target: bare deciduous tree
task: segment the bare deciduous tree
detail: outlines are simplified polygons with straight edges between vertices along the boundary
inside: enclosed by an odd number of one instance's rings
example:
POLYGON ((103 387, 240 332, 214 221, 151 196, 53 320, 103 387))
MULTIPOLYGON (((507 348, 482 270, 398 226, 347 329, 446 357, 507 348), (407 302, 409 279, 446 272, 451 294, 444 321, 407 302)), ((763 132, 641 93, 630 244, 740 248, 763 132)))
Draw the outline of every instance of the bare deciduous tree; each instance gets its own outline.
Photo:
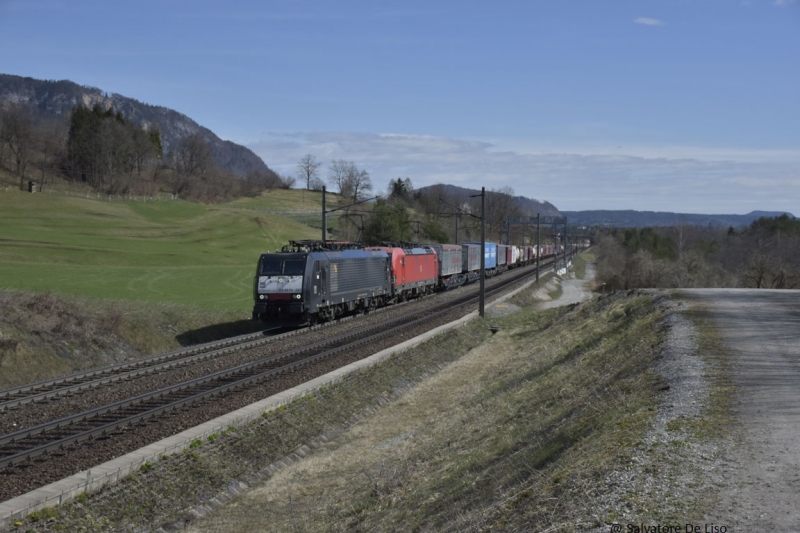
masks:
MULTIPOLYGON (((425 189, 425 193, 421 191, 414 195, 420 209, 424 212, 438 219, 441 215, 452 215, 458 212, 457 200, 450 197, 447 193, 444 184, 436 184, 425 189)), ((395 188, 390 182, 390 187, 395 188)))
POLYGON ((157 130, 151 132, 137 129, 134 133, 132 140, 132 171, 135 172, 138 180, 142 179, 144 174, 149 170, 153 170, 158 167, 161 157, 162 148, 161 147, 160 136, 157 130))
POLYGON ((366 170, 359 169, 354 164, 350 171, 347 180, 353 202, 355 202, 364 197, 365 197, 367 192, 372 191, 373 188, 369 174, 366 170))
POLYGON ((58 171, 57 161, 65 156, 65 149, 67 141, 67 135, 68 123, 62 119, 56 120, 44 120, 40 122, 38 129, 39 142, 38 143, 41 156, 40 163, 40 184, 43 188, 47 181, 47 173, 50 173, 51 179, 58 171))
POLYGON ((293 187, 296 183, 296 178, 292 176, 288 175, 283 175, 279 174, 281 184, 280 187, 284 189, 289 189, 293 187))
POLYGON ((321 192, 324 185, 324 182, 319 178, 313 178, 310 184, 310 190, 321 192))
POLYGON ((180 140, 173 154, 174 163, 176 171, 186 176, 197 178, 201 178, 211 172, 214 168, 214 163, 209 145, 200 133, 194 133, 180 140))
POLYGON ((319 181, 319 168, 321 167, 322 163, 317 160, 313 155, 307 154, 300 160, 297 166, 297 173, 300 179, 305 181, 307 190, 312 190, 312 186, 319 181))
POLYGON ((329 167, 329 175, 328 180, 331 184, 336 186, 343 197, 351 198, 354 202, 363 197, 365 193, 372 190, 371 178, 366 170, 360 169, 352 161, 338 160, 333 160, 329 167))
POLYGON ((344 189, 347 185, 347 178, 350 168, 354 166, 354 163, 343 160, 332 160, 329 166, 328 182, 331 184, 336 186, 341 194, 345 195, 344 189))
POLYGON ((100 138, 101 144, 101 156, 99 169, 100 175, 100 181, 106 193, 113 194, 126 192, 130 186, 128 172, 133 150, 133 144, 127 130, 124 125, 116 121, 103 121, 100 138))
MULTIPOLYGON (((510 187, 503 187, 503 188, 486 191, 485 204, 485 210, 486 230, 489 235, 494 235, 499 241, 506 242, 504 237, 507 225, 507 219, 517 214, 519 210, 514 201, 514 190, 510 187)), ((480 197, 472 197, 470 200, 470 212, 479 214, 481 207, 481 201, 480 197)))
POLYGON ((31 148, 33 133, 33 128, 31 120, 31 114, 21 106, 15 105, 10 105, 0 110, 0 143, 9 148, 15 164, 16 173, 20 181, 20 189, 24 189, 25 173, 31 148))

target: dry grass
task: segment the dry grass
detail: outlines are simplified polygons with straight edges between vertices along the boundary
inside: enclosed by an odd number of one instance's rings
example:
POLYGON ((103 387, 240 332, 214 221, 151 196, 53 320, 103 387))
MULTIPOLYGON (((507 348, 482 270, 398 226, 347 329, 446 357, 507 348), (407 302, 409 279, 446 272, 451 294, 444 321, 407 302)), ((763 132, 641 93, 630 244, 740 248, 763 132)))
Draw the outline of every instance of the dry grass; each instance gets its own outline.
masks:
MULTIPOLYGON (((730 353, 725 347, 718 330, 701 304, 687 302, 690 308, 683 312, 692 322, 697 334, 698 355, 707 365, 706 378, 708 382, 708 400, 701 418, 683 421, 680 429, 688 433, 694 441, 712 448, 714 452, 707 455, 715 461, 729 463, 727 468, 739 468, 733 457, 735 450, 742 445, 743 437, 742 428, 733 415, 733 402, 738 392, 730 377, 733 373, 730 367, 730 353)), ((695 516, 708 518, 710 522, 730 515, 730 509, 722 508, 720 504, 720 495, 717 490, 706 490, 690 507, 689 512, 695 516)), ((724 480, 718 479, 724 469, 706 467, 700 474, 719 487, 724 485, 724 480)))
POLYGON ((592 252, 584 251, 575 256, 573 260, 573 267, 575 274, 578 279, 585 279, 586 265, 588 263, 594 262, 596 259, 592 252))
MULTIPOLYGON (((649 295, 619 293, 579 305, 541 312, 532 307, 490 322, 501 328, 495 336, 487 331, 488 322, 478 320, 301 400, 265 416, 260 424, 227 432, 180 455, 167 458, 115 485, 60 508, 55 520, 35 523, 35 531, 182 529, 190 508, 201 509, 211 501, 228 500, 243 480, 254 487, 215 512, 188 525, 191 532, 284 531, 558 531, 603 530, 619 513, 652 524, 662 517, 659 491, 633 494, 609 481, 632 471, 657 411, 657 378, 650 370, 662 338, 661 313, 649 295), (313 450, 297 461, 280 461, 306 443, 313 450), (609 494, 622 497, 611 511, 597 513, 609 503, 609 494)), ((664 470, 682 480, 680 463, 663 463, 655 456, 639 474, 646 480, 664 470)))
POLYGON ((553 271, 542 274, 538 283, 534 283, 528 289, 518 293, 508 300, 512 304, 518 307, 529 307, 538 305, 543 301, 548 301, 552 299, 550 294, 556 291, 560 291, 560 283, 553 271))
POLYGON ((99 300, 46 293, 0 290, 0 388, 4 388, 55 377, 94 367, 103 366, 188 345, 251 331, 260 325, 249 320, 241 313, 228 310, 215 311, 186 305, 99 300))
MULTIPOLYGON (((593 497, 601 490, 605 473, 626 463, 626 449, 635 445, 654 415, 653 378, 648 371, 659 338, 657 313, 648 297, 619 295, 576 307, 543 312, 528 310, 506 318, 492 320, 502 331, 403 396, 357 424, 307 458, 276 473, 271 479, 233 504, 197 524, 194 531, 392 531, 571 530, 602 525, 591 513, 593 497)), ((480 321, 470 327, 485 327, 480 321)))

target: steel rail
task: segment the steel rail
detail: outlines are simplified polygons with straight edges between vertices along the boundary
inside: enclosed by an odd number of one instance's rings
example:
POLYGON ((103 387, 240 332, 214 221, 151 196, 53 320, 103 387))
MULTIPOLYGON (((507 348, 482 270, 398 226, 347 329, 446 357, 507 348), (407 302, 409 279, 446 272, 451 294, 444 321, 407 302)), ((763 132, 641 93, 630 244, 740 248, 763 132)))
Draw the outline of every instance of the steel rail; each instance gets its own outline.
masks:
POLYGON ((329 340, 257 361, 244 364, 179 384, 124 400, 0 437, 0 446, 10 447, 12 452, 0 457, 0 469, 58 450, 93 437, 106 434, 116 429, 196 402, 211 396, 222 394, 234 388, 240 388, 276 375, 289 372, 360 345, 380 339, 428 320, 431 316, 423 316, 367 336, 363 336, 363 330, 352 332, 337 338, 337 340, 356 337, 353 341, 282 366, 262 371, 252 371, 315 349, 323 345, 330 345, 329 340), (24 441, 46 433, 75 426, 79 423, 98 418, 110 413, 141 405, 159 398, 168 398, 177 393, 222 380, 228 380, 223 384, 177 399, 169 399, 167 403, 109 421, 88 429, 77 428, 79 432, 50 440, 46 443, 16 451, 24 441))
POLYGON ((118 381, 127 380, 137 377, 227 354, 237 350, 260 346, 299 333, 295 331, 269 337, 265 337, 266 333, 278 328, 273 328, 268 330, 239 336, 172 351, 125 363, 80 372, 50 380, 45 380, 13 388, 0 390, 0 411, 14 408, 24 404, 53 398, 87 390, 118 381))
POLYGON ((55 379, 38 382, 0 391, 0 411, 13 408, 23 404, 56 397, 97 387, 109 383, 184 365, 251 347, 256 347, 296 333, 290 332, 270 337, 265 337, 266 333, 273 330, 264 330, 260 332, 238 336, 161 354, 123 364, 115 365, 77 373, 55 379))
MULTIPOLYGON (((219 395, 236 388, 243 388, 254 382, 297 369, 362 344, 375 341, 430 320, 433 316, 447 312, 455 306, 460 306, 476 299, 476 295, 471 294, 426 310, 424 316, 409 320, 407 315, 385 322, 380 332, 365 334, 376 327, 371 326, 307 346, 220 371, 178 384, 30 428, 26 428, 0 437, 0 446, 6 447, 6 453, 0 457, 0 470, 43 454, 63 449, 71 444, 111 432, 115 429, 194 403, 210 396, 219 395), (45 443, 19 450, 26 440, 34 440, 43 434, 65 429, 71 426, 73 430, 70 435, 49 440, 45 443), (166 398, 166 402, 131 414, 127 414, 110 421, 102 419, 104 415, 143 405, 160 398, 166 398), (336 347, 277 368, 260 369, 336 343, 342 343, 336 347), (77 427, 80 423, 100 419, 102 424, 86 429, 77 427), (221 380, 225 383, 194 393, 190 391, 221 380), (170 396, 189 391, 187 396, 175 399, 170 396), (355 336, 355 341, 347 342, 355 336)), ((521 269, 521 274, 505 278, 489 289, 490 293, 497 292, 531 274, 534 269, 521 269)))
POLYGON ((345 342, 353 336, 360 335, 363 331, 359 330, 345 335, 323 340, 313 344, 257 360, 235 366, 170 386, 79 413, 27 428, 23 428, 12 433, 0 436, 0 446, 15 442, 46 432, 51 431, 111 412, 179 391, 211 381, 225 378, 236 374, 298 356, 309 351, 317 350, 339 342, 345 342))

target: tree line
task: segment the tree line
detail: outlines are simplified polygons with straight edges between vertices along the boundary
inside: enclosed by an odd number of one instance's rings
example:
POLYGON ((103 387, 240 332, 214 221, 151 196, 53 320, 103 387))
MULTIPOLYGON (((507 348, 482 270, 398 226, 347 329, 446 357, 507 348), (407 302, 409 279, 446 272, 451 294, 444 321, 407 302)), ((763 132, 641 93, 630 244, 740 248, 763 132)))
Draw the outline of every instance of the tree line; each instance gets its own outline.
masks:
POLYGON ((800 288, 800 220, 785 214, 778 217, 762 217, 744 229, 701 227, 684 225, 666 228, 624 229, 606 230, 596 235, 597 264, 597 282, 613 290, 635 288, 697 288, 701 287, 740 288, 768 288, 785 289, 800 288))
POLYGON ((7 103, 0 108, 0 165, 16 176, 22 190, 30 180, 42 187, 60 180, 83 184, 103 194, 152 196, 159 191, 167 191, 177 198, 208 202, 214 202, 240 196, 254 196, 269 188, 290 188, 295 182, 294 178, 280 176, 274 173, 252 172, 243 178, 237 178, 218 168, 209 143, 199 131, 183 136, 166 152, 158 128, 137 126, 120 113, 96 104, 92 109, 79 105, 66 118, 43 118, 25 105, 7 103))
MULTIPOLYGON (((342 223, 338 229, 340 238, 374 244, 381 242, 410 242, 449 243, 480 240, 481 197, 449 195, 444 185, 438 185, 421 190, 415 190, 411 179, 399 177, 390 181, 386 193, 375 195, 371 210, 364 210, 358 206, 374 192, 370 174, 352 161, 334 159, 327 165, 327 179, 323 179, 324 164, 311 154, 307 154, 297 163, 296 178, 307 190, 320 191, 326 184, 339 195, 342 223)), ((487 239, 505 243, 508 236, 508 218, 518 216, 534 216, 519 207, 514 200, 514 190, 508 187, 486 191, 485 210, 487 239)), ((535 244, 535 236, 529 228, 512 228, 511 241, 520 244, 535 244)))
MULTIPOLYGON (((268 188, 289 188, 300 182, 306 189, 320 191, 327 183, 338 194, 339 236, 344 239, 372 242, 455 242, 474 241, 480 238, 481 198, 450 195, 443 184, 416 191, 409 177, 392 179, 386 193, 373 196, 374 188, 369 172, 352 161, 337 158, 328 163, 326 181, 322 175, 322 163, 310 154, 300 159, 294 176, 252 172, 243 178, 234 177, 217 166, 209 143, 200 132, 188 134, 166 148, 158 128, 135 125, 119 111, 97 105, 91 108, 77 105, 66 118, 44 118, 26 106, 7 104, 0 106, 0 165, 17 177, 21 190, 32 180, 40 188, 60 182, 80 184, 100 193, 112 195, 152 196, 163 190, 176 198, 206 202, 214 202, 242 196, 256 196, 268 188), (373 201, 372 210, 361 205, 367 200, 373 201)), ((507 239, 507 217, 536 214, 524 212, 514 201, 512 188, 487 190, 485 201, 486 239, 503 242, 507 239)), ((533 232, 514 227, 511 242, 531 244, 533 232)))

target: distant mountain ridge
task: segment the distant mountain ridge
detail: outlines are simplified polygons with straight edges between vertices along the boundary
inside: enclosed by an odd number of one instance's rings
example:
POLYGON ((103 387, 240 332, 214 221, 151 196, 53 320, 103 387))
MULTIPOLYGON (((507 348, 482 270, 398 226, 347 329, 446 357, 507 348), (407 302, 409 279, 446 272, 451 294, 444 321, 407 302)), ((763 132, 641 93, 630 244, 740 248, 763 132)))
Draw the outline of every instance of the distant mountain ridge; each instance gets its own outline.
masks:
MULTIPOLYGON (((626 210, 587 210, 585 211, 561 211, 562 215, 567 217, 569 226, 633 227, 646 227, 673 226, 684 224, 699 226, 724 227, 733 227, 737 228, 749 226, 752 222, 762 217, 777 217, 785 212, 759 211, 753 211, 745 215, 727 214, 716 215, 626 210)), ((786 213, 793 217, 792 213, 786 213)))
POLYGON ((97 88, 80 85, 68 80, 43 80, 0 73, 0 101, 29 105, 43 116, 68 116, 76 105, 82 104, 90 108, 97 104, 120 112, 133 123, 146 129, 155 127, 159 129, 165 154, 183 138, 199 132, 211 148, 214 161, 220 169, 241 178, 252 171, 274 176, 273 171, 250 149, 232 142, 220 139, 217 135, 185 115, 169 108, 147 104, 119 94, 108 94, 97 88))
MULTIPOLYGON (((698 214, 628 210, 600 210, 566 211, 557 209, 552 203, 515 195, 513 200, 521 216, 541 214, 547 216, 565 216, 569 226, 617 227, 622 228, 665 227, 682 225, 743 228, 762 217, 777 217, 785 213, 777 211, 753 211, 747 214, 698 214)), ((460 202, 481 192, 477 189, 470 189, 448 184, 439 184, 420 188, 421 192, 434 188, 439 188, 449 197, 460 202)), ((790 216, 795 217, 790 213, 786 213, 790 216)))
MULTIPOLYGON (((552 204, 546 201, 541 201, 521 196, 514 196, 513 200, 515 204, 520 210, 520 216, 531 216, 537 213, 549 216, 559 216, 559 210, 552 204)), ((482 192, 477 189, 470 189, 448 184, 438 184, 433 186, 422 187, 418 190, 423 191, 437 187, 441 187, 444 193, 448 196, 459 201, 463 201, 470 197, 482 192)))

